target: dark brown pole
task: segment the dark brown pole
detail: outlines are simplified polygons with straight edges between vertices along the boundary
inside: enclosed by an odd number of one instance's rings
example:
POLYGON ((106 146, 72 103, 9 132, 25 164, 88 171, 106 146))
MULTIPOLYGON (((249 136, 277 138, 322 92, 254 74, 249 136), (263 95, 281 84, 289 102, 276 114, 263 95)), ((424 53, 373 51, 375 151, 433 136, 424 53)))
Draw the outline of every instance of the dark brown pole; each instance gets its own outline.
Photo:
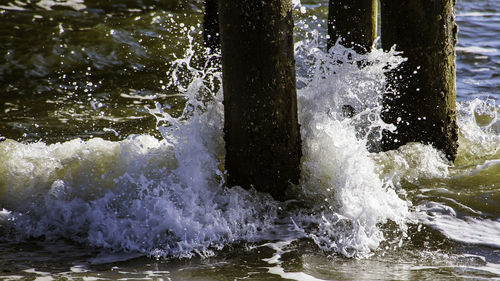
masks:
POLYGON ((290 183, 298 183, 300 176, 301 143, 297 112, 295 67, 293 37, 292 0, 268 0, 264 1, 248 0, 220 0, 219 5, 220 18, 225 116, 226 167, 229 186, 255 187, 257 190, 270 193, 275 199, 284 199, 286 190, 290 183))
POLYGON ((328 43, 328 50, 334 45, 339 38, 342 38, 340 43, 344 46, 354 48, 357 52, 362 53, 370 50, 376 37, 377 19, 377 4, 378 0, 329 0, 328 31, 329 38, 328 43))
POLYGON ((381 8, 382 16, 382 24, 381 28, 383 49, 387 50, 396 44, 396 50, 403 52, 403 56, 409 58, 398 69, 389 75, 389 82, 392 89, 384 98, 384 111, 382 115, 385 121, 396 125, 397 129, 396 133, 385 132, 382 145, 385 150, 394 149, 408 142, 419 142, 430 144, 444 152, 450 161, 456 158, 458 131, 456 120, 455 49, 458 28, 455 22, 455 16, 454 12, 455 0, 383 0, 381 8))
POLYGON ((204 41, 206 47, 210 48, 211 52, 215 52, 220 49, 219 21, 218 4, 218 0, 205 0, 204 11, 204 19, 203 23, 204 31, 204 41))

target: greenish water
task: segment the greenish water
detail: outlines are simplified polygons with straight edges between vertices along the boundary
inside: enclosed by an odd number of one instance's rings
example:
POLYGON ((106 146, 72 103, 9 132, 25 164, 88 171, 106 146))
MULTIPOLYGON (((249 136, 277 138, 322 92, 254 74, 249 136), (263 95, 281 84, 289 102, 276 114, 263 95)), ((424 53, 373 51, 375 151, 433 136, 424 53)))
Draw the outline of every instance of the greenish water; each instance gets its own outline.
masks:
POLYGON ((124 1, 116 4, 99 1, 77 1, 59 2, 43 1, 38 3, 22 2, 8 3, 1 11, 1 72, 0 89, 2 95, 3 109, 1 113, 1 135, 18 140, 56 142, 81 137, 101 136, 113 140, 121 139, 132 133, 144 133, 154 131, 153 117, 145 112, 144 106, 153 106, 155 102, 175 104, 184 102, 173 89, 166 89, 167 73, 175 56, 182 56, 189 42, 186 37, 187 27, 199 25, 201 4, 178 3, 174 1, 161 5, 155 1, 145 2, 124 1))
POLYGON ((370 153, 367 148, 380 130, 378 97, 384 92, 384 71, 400 62, 397 56, 377 50, 366 56, 348 55, 348 50, 336 45, 334 58, 324 52, 327 8, 326 1, 304 1, 295 8, 299 114, 303 139, 302 182, 292 190, 298 201, 277 202, 264 194, 224 186, 221 93, 219 86, 220 73, 204 65, 201 28, 203 2, 197 1, 165 1, 24 0, 0 2, 0 280, 441 280, 500 280, 500 123, 498 119, 500 90, 500 5, 495 0, 457 1, 457 21, 460 27, 457 54, 457 83, 460 144, 458 158, 453 166, 429 146, 410 144, 389 153, 370 153), (360 113, 350 120, 343 118, 341 107, 348 102, 360 113), (352 60, 370 60, 370 66, 360 70, 352 60))

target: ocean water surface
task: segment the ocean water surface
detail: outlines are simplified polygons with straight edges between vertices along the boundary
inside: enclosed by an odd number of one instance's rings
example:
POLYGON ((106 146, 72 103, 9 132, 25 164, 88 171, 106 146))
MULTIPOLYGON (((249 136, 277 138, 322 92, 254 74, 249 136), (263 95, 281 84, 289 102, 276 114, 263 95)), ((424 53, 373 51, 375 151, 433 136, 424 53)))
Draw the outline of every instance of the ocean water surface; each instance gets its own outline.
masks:
POLYGON ((453 165, 433 147, 415 143, 387 152, 374 153, 382 130, 392 128, 379 118, 386 73, 404 60, 399 53, 376 50, 362 56, 338 44, 326 52, 327 0, 294 1, 295 38, 299 115, 303 143, 302 180, 289 191, 297 199, 279 203, 264 193, 225 186, 221 74, 202 45, 202 1, 192 0, 167 1, 9 0, 0 3, 0 280, 471 280, 500 280, 500 105, 500 3, 495 0, 458 0, 455 12, 460 34, 457 49, 457 107, 460 132, 458 157, 453 165), (343 105, 351 104, 357 113, 351 118, 344 118, 343 105), (361 70, 357 61, 369 62, 361 70))

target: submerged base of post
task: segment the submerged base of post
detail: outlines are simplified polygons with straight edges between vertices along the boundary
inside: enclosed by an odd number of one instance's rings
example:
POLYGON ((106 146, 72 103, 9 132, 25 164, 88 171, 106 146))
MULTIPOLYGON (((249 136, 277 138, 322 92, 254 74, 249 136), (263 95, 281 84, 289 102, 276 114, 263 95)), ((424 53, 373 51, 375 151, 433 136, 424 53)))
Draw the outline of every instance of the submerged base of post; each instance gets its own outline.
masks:
POLYGON ((286 190, 291 183, 298 183, 300 175, 301 144, 297 113, 297 106, 293 33, 292 5, 291 0, 272 0, 266 1, 244 0, 221 0, 219 3, 225 115, 226 169, 228 173, 228 182, 230 186, 254 187, 258 190, 269 193, 276 199, 284 199, 286 190))
POLYGON ((453 161, 456 157, 457 149, 458 130, 456 120, 455 51, 457 28, 454 18, 454 0, 384 0, 381 7, 382 17, 382 47, 387 50, 396 45, 396 50, 403 52, 403 56, 409 59, 396 70, 389 74, 390 92, 384 97, 384 111, 382 116, 385 121, 396 125, 397 129, 395 133, 385 132, 382 145, 384 150, 394 149, 409 142, 420 142, 431 145, 444 152, 449 160, 453 161))

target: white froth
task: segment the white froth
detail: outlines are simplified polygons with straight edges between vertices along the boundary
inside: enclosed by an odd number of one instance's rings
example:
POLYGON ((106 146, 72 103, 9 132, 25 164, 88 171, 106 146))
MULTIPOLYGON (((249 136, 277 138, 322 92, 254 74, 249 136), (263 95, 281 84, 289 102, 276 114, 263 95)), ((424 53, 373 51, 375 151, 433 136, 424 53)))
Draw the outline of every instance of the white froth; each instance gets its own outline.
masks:
POLYGON ((473 53, 482 54, 486 54, 497 53, 498 51, 498 50, 494 48, 490 48, 477 46, 470 46, 468 47, 456 47, 456 51, 458 52, 473 53))
POLYGON ((449 163, 444 154, 431 146, 418 143, 409 143, 396 150, 378 153, 370 156, 377 162, 377 169, 380 176, 385 180, 397 186, 405 182, 416 183, 422 179, 445 178, 449 176, 449 163))
POLYGON ((281 259, 283 254, 287 253, 286 247, 290 245, 293 241, 283 241, 271 243, 267 243, 261 246, 264 247, 269 247, 275 251, 273 256, 262 260, 266 262, 272 266, 268 268, 268 272, 272 274, 280 276, 282 278, 293 280, 306 281, 319 281, 321 280, 303 272, 285 272, 284 268, 282 267, 282 263, 281 259))
POLYGON ((73 8, 75 10, 81 10, 86 9, 86 5, 84 4, 84 0, 40 0, 36 5, 44 9, 48 10, 52 10, 54 7, 61 6, 73 8))
POLYGON ((495 17, 500 16, 500 13, 490 12, 461 12, 456 14, 457 17, 495 17))
MULTIPOLYGON (((23 144, 8 140, 0 142, 0 203, 2 207, 2 224, 11 223, 20 238, 45 236, 50 239, 67 238, 90 245, 135 254, 143 254, 158 257, 190 257, 194 255, 207 256, 229 244, 242 241, 254 241, 287 236, 312 238, 321 249, 351 257, 369 256, 385 238, 380 226, 389 221, 395 221, 403 233, 406 229, 405 223, 413 217, 400 182, 427 178, 448 176, 448 164, 441 154, 429 146, 409 144, 396 151, 374 154, 368 148, 376 149, 383 129, 395 129, 380 119, 380 98, 385 90, 385 72, 395 67, 404 60, 393 51, 385 52, 376 49, 365 55, 359 55, 337 44, 327 53, 321 50, 318 41, 300 42, 296 47, 301 86, 298 92, 298 103, 303 147, 302 180, 299 186, 299 197, 313 202, 315 207, 295 210, 283 215, 284 204, 274 201, 270 196, 253 191, 225 187, 223 164, 224 158, 222 91, 215 92, 205 81, 220 81, 221 74, 207 66, 198 69, 190 64, 196 53, 189 47, 186 56, 175 61, 170 76, 169 86, 177 86, 180 93, 187 98, 187 105, 180 117, 174 118, 159 104, 148 111, 156 117, 163 141, 147 135, 132 136, 121 142, 112 142, 97 138, 86 141, 77 140, 51 145, 41 143, 23 144), (181 71, 189 71, 191 79, 189 83, 180 82, 181 71), (353 116, 347 118, 345 109, 346 104, 354 109, 353 116)), ((482 150, 494 155, 498 151, 498 136, 491 132, 497 125, 492 121, 480 128, 469 114, 460 120, 462 147, 472 147, 480 141, 482 150), (478 140, 478 135, 493 143, 491 149, 482 139, 478 140)), ((280 267, 272 267, 276 274, 285 274, 280 267)), ((286 275, 286 278, 304 278, 308 276, 286 275)), ((476 112, 458 107, 460 112, 476 112)))
POLYGON ((399 197, 391 183, 381 179, 366 146, 375 144, 383 128, 392 129, 378 118, 381 107, 379 101, 385 85, 384 72, 403 61, 392 52, 386 53, 377 49, 363 57, 337 44, 329 53, 322 52, 314 41, 301 44, 296 55, 310 60, 305 63, 307 77, 298 77, 304 84, 298 95, 300 121, 302 130, 303 149, 301 193, 309 200, 316 200, 318 208, 311 213, 306 210, 296 210, 289 214, 292 220, 285 222, 278 215, 279 204, 266 195, 237 188, 225 189, 223 165, 224 153, 222 91, 214 92, 204 81, 220 81, 220 73, 206 66, 201 69, 190 65, 195 54, 192 47, 188 48, 186 56, 174 62, 169 85, 174 86, 189 100, 181 117, 174 118, 159 105, 149 110, 156 118, 164 140, 158 140, 150 136, 133 136, 117 143, 96 138, 88 141, 76 140, 60 144, 47 145, 43 143, 25 144, 8 141, 0 143, 1 157, 0 170, 6 178, 1 187, 0 203, 11 212, 12 221, 21 237, 68 238, 94 246, 109 248, 116 251, 136 252, 159 257, 189 257, 193 255, 208 256, 230 243, 271 238, 270 230, 283 229, 282 224, 289 224, 287 232, 295 237, 309 236, 324 250, 341 253, 347 256, 367 256, 385 239, 379 225, 392 219, 403 229, 408 213, 408 202, 399 197), (356 114, 350 119, 344 117, 343 105, 352 105, 356 114), (190 71, 191 81, 187 85, 178 79, 181 71, 190 71))
POLYGON ((341 253, 347 256, 366 256, 385 239, 377 224, 393 220, 403 228, 408 214, 408 203, 399 197, 389 183, 381 180, 376 172, 375 163, 370 157, 367 147, 369 141, 375 142, 380 137, 382 128, 392 129, 380 119, 380 96, 383 92, 385 83, 384 72, 402 62, 391 53, 374 50, 366 56, 359 55, 337 44, 327 54, 312 46, 306 46, 303 50, 311 50, 304 56, 313 58, 311 76, 307 84, 299 92, 299 116, 302 130, 303 146, 303 179, 302 188, 305 194, 324 202, 325 209, 316 214, 317 229, 312 230, 309 234, 322 249, 341 253), (346 104, 352 106, 357 114, 352 119, 343 117, 343 108, 346 104), (369 61, 363 68, 359 69, 358 62, 369 61))
POLYGON ((437 229, 449 238, 457 241, 469 244, 478 244, 496 248, 500 248, 500 221, 498 220, 476 218, 470 217, 458 218, 454 210, 444 205, 435 203, 427 206, 421 206, 421 210, 426 213, 421 215, 420 220, 424 223, 437 229))
MULTIPOLYGON (((193 81, 184 90, 189 100, 182 118, 173 118, 159 108, 153 113, 158 117, 160 130, 166 139, 161 141, 147 135, 133 136, 123 141, 113 142, 96 139, 86 141, 76 140, 59 144, 47 145, 43 143, 25 144, 8 141, 0 143, 2 161, 0 169, 7 181, 2 181, 0 203, 11 212, 10 218, 20 238, 45 236, 50 239, 68 238, 94 246, 108 248, 117 251, 135 252, 158 257, 189 257, 193 255, 208 256, 231 242, 260 240, 272 228, 277 217, 277 203, 268 196, 239 188, 225 189, 224 184, 224 175, 221 169, 223 156, 222 125, 222 106, 220 101, 206 104, 199 95, 207 71, 194 72, 193 81)), ((187 58, 179 63, 189 62, 187 58)))
POLYGON ((276 208, 270 198, 238 189, 226 190, 218 184, 219 178, 216 171, 219 165, 217 157, 209 156, 208 149, 201 151, 199 145, 191 138, 192 145, 178 146, 183 148, 174 152, 171 145, 148 136, 138 136, 118 143, 94 139, 88 142, 76 141, 39 148, 40 144, 27 145, 17 144, 18 159, 30 159, 20 164, 31 168, 22 170, 9 166, 20 181, 29 180, 27 188, 17 185, 15 191, 9 190, 2 200, 2 204, 9 204, 17 231, 24 237, 38 237, 43 235, 49 238, 65 237, 95 246, 159 256, 191 256, 194 252, 204 256, 211 255, 212 250, 239 240, 252 240, 254 235, 268 226, 275 216, 276 208), (53 158, 55 168, 44 170, 46 158, 53 158), (28 198, 28 204, 18 198, 28 198), (56 155, 64 150, 64 156, 56 155), (40 149, 36 155, 34 147, 40 149), (182 157, 176 160, 175 155, 182 157))
POLYGON ((457 104, 457 121, 460 129, 458 154, 455 165, 469 165, 489 159, 498 159, 500 156, 500 120, 499 116, 500 108, 493 100, 482 100, 477 99, 457 104))

